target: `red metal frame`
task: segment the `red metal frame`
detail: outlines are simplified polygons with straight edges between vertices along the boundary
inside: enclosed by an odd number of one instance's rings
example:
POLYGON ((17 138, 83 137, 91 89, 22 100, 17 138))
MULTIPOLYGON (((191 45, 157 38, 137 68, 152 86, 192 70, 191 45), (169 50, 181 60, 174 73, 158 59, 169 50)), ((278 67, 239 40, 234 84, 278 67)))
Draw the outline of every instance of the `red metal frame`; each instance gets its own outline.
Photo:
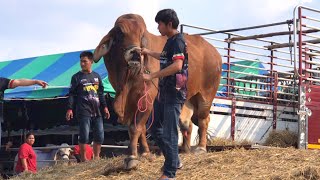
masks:
MULTIPOLYGON (((231 67, 230 60, 231 48, 231 44, 232 43, 228 42, 227 55, 228 55, 227 60, 227 71, 228 69, 227 76, 227 95, 229 98, 230 94, 230 73, 231 67)), ((231 36, 229 33, 228 38, 231 38, 231 36)))
POLYGON ((235 130, 236 114, 236 98, 233 97, 232 100, 232 106, 231 121, 231 134, 232 140, 235 140, 235 130))
MULTIPOLYGON (((304 37, 308 35, 306 33, 302 33, 303 29, 301 28, 307 28, 307 24, 302 24, 302 19, 306 19, 309 17, 302 15, 303 9, 310 10, 310 9, 302 7, 298 7, 298 17, 299 23, 298 25, 299 29, 298 33, 298 37, 299 43, 298 41, 299 48, 298 46, 299 54, 299 67, 298 71, 300 76, 299 77, 299 87, 304 88, 306 89, 306 107, 312 111, 312 115, 308 117, 308 138, 307 143, 314 145, 314 144, 319 145, 320 143, 320 86, 313 83, 317 82, 312 71, 318 71, 313 69, 313 64, 307 61, 314 61, 318 59, 314 59, 307 54, 310 52, 308 45, 304 42, 304 37)), ((319 65, 315 65, 315 67, 320 67, 319 65)), ((301 93, 300 88, 299 89, 299 93, 301 93)), ((300 104, 301 102, 300 98, 299 100, 300 104)))

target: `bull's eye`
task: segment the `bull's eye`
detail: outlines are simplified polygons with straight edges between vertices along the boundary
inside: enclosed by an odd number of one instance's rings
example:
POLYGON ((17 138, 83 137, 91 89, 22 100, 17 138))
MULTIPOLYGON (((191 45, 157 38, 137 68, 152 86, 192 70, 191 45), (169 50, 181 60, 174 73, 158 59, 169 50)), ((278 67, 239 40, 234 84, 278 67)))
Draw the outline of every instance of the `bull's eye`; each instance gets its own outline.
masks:
POLYGON ((117 44, 121 44, 122 41, 123 43, 123 39, 124 35, 122 31, 121 32, 121 28, 118 27, 115 29, 115 33, 114 40, 115 38, 114 43, 117 44))

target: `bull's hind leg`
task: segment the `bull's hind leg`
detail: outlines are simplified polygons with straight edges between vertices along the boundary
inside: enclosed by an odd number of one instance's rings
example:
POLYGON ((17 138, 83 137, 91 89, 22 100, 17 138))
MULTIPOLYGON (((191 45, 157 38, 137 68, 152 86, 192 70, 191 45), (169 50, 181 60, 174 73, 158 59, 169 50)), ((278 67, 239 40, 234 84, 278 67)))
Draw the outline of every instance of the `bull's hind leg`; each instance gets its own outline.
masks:
POLYGON ((199 154, 204 153, 206 152, 207 138, 207 133, 208 125, 210 120, 209 118, 209 114, 206 118, 202 118, 200 119, 199 117, 198 122, 198 127, 199 127, 198 131, 199 139, 199 143, 197 147, 194 152, 194 153, 199 154))
POLYGON ((190 153, 191 151, 191 137, 192 129, 193 125, 191 121, 189 124, 189 126, 188 131, 187 129, 184 133, 183 131, 183 138, 182 151, 186 153, 190 153))
POLYGON ((199 129, 198 128, 199 142, 198 146, 195 150, 194 153, 198 154, 200 153, 204 153, 206 152, 207 138, 207 132, 210 119, 209 113, 210 115, 210 110, 212 103, 212 99, 211 101, 205 100, 201 94, 198 94, 197 97, 197 119, 198 117, 197 122, 199 129))
POLYGON ((182 151, 186 153, 189 153, 191 150, 191 145, 190 147, 191 142, 191 138, 192 128, 193 125, 191 121, 191 118, 194 112, 194 107, 191 103, 190 101, 186 101, 182 108, 180 116, 180 129, 182 133, 183 137, 182 151))

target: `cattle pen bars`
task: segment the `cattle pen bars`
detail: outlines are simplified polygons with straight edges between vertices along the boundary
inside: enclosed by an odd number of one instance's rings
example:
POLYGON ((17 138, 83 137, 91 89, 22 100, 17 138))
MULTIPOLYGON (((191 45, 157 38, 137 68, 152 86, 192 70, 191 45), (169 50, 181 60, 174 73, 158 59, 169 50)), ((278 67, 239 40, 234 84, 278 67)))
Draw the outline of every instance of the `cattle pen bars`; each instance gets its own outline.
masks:
MULTIPOLYGON (((185 32, 188 29, 189 34, 201 35, 210 42, 214 41, 214 45, 220 53, 223 59, 223 70, 219 89, 211 110, 211 120, 209 127, 208 133, 216 137, 226 137, 235 140, 246 140, 259 143, 263 142, 272 129, 283 130, 288 130, 302 134, 306 138, 299 138, 299 148, 307 148, 307 127, 302 133, 301 128, 301 117, 297 112, 302 113, 300 107, 303 93, 300 90, 306 80, 310 80, 310 76, 303 79, 300 77, 303 71, 311 73, 318 73, 317 69, 302 67, 302 58, 311 57, 317 60, 319 53, 315 50, 309 51, 303 50, 301 45, 297 47, 296 37, 298 33, 296 28, 298 23, 301 23, 302 14, 301 17, 276 23, 256 26, 218 31, 206 28, 183 24, 181 26, 181 32, 185 32), (296 73, 296 50, 300 52, 299 74, 296 73), (234 33, 235 32, 245 32, 246 36, 234 33), (279 27, 280 31, 273 32, 276 27, 279 27), (256 34, 258 28, 262 33, 256 34), (285 25, 288 31, 283 31, 285 25), (198 33, 198 31, 208 31, 198 33)), ((309 28, 299 31, 300 35, 316 38, 315 33, 319 33, 320 29, 314 26, 302 25, 309 28)), ((308 39, 302 44, 310 44, 318 48, 319 39, 308 39)), ((315 77, 311 80, 319 81, 315 77)), ((317 21, 317 18, 308 18, 317 21)), ((307 63, 312 60, 306 60, 307 63)))

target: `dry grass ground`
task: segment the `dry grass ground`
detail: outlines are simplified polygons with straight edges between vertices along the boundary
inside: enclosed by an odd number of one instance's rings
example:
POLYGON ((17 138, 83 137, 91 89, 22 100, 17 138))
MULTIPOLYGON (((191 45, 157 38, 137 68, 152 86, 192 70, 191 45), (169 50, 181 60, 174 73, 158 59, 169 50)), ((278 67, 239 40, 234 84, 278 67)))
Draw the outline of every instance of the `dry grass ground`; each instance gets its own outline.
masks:
POLYGON ((269 135, 264 144, 264 145, 268 146, 285 147, 297 147, 298 134, 290 131, 284 130, 280 131, 272 131, 269 135))
MULTIPOLYGON (((183 169, 178 171, 177 175, 177 179, 261 179, 320 179, 320 151, 312 150, 299 150, 292 148, 269 148, 265 149, 259 149, 251 150, 237 149, 219 152, 211 152, 204 155, 197 156, 191 155, 180 155, 184 165, 183 169)), ((109 159, 103 159, 99 161, 95 161, 67 166, 58 166, 40 171, 38 174, 34 175, 25 174, 13 179, 64 179, 77 180, 84 179, 115 179, 120 180, 131 179, 157 179, 161 174, 160 169, 163 163, 163 157, 159 156, 152 162, 144 160, 136 170, 126 171, 123 168, 123 156, 109 159)))
MULTIPOLYGON (((210 152, 206 154, 197 156, 190 154, 180 154, 181 158, 184 165, 183 169, 177 172, 177 179, 197 179, 220 179, 270 179, 274 180, 291 179, 311 179, 313 180, 320 179, 320 151, 316 150, 299 150, 292 147, 296 145, 297 135, 288 131, 273 131, 269 136, 266 141, 265 145, 274 146, 278 146, 268 148, 251 150, 237 149, 229 150, 218 152, 210 152)), ((12 179, 68 179, 72 180, 91 179, 110 179, 123 180, 148 179, 155 180, 163 173, 160 170, 164 160, 162 156, 157 156, 152 163, 145 159, 141 159, 142 162, 137 169, 130 171, 124 170, 123 165, 124 156, 112 158, 66 166, 61 165, 42 170, 37 175, 27 174, 12 179)), ((215 146, 237 146, 250 144, 250 142, 236 142, 218 138, 208 141, 208 145, 215 146)))

